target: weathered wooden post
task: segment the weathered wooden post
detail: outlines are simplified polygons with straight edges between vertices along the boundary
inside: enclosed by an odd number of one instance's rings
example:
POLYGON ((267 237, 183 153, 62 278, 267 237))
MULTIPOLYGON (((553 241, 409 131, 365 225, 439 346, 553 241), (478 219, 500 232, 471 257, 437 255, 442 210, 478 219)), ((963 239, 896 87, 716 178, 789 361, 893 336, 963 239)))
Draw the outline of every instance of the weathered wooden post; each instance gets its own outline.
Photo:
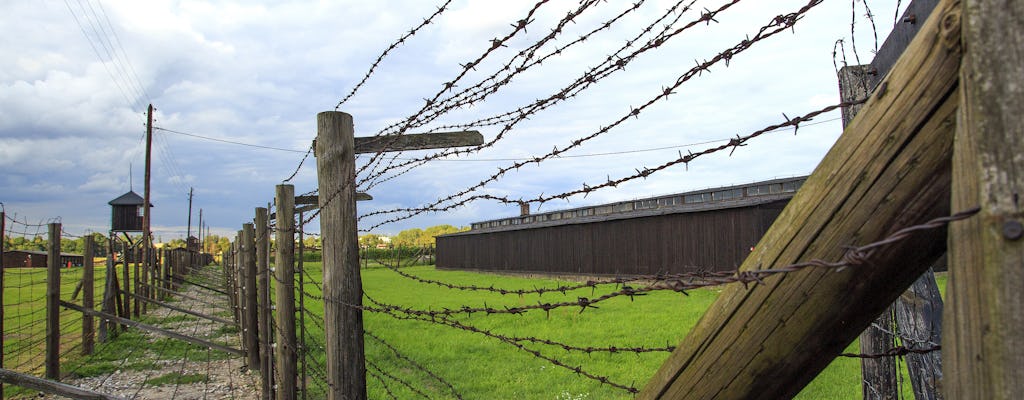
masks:
MULTIPOLYGON (((89 234, 84 237, 84 252, 83 275, 82 279, 83 285, 82 294, 83 292, 82 303, 83 307, 90 310, 94 308, 94 249, 95 243, 93 235, 89 234)), ((83 313, 82 320, 82 354, 87 355, 93 354, 94 349, 94 316, 83 313)))
MULTIPOLYGON (((140 273, 142 248, 135 248, 131 250, 133 261, 132 290, 131 288, 132 293, 138 295, 142 293, 141 290, 140 273)), ((133 305, 133 314, 137 319, 140 317, 142 304, 138 297, 132 297, 133 305)))
MULTIPOLYGON (((299 381, 299 389, 302 394, 302 399, 305 400, 307 396, 307 357, 305 313, 304 295, 298 296, 299 324, 299 328, 298 339, 300 342, 296 349, 301 351, 299 381)), ((297 260, 298 290, 300 294, 304 294, 304 278, 305 274, 304 267, 304 213, 299 210, 298 217, 298 249, 297 260)))
MULTIPOLYGON (((0 294, 3 293, 4 282, 3 281, 3 276, 7 271, 3 264, 3 251, 4 235, 7 231, 7 215, 2 211, 0 211, 0 294)), ((3 368, 3 351, 4 347, 3 322, 3 296, 0 295, 0 368, 3 368)), ((0 385, 0 394, 3 394, 3 385, 0 385)))
POLYGON ((243 285, 244 298, 242 302, 242 309, 244 317, 243 335, 247 353, 247 366, 253 370, 260 370, 260 358, 258 324, 257 275, 257 268, 255 256, 255 231, 253 223, 247 223, 243 225, 242 252, 244 259, 244 263, 241 269, 244 270, 243 285))
POLYGON ((46 295, 46 299, 45 378, 52 380, 60 380, 59 360, 60 354, 60 325, 59 321, 60 272, 61 264, 60 260, 61 238, 62 227, 60 223, 49 223, 48 228, 48 260, 46 295))
POLYGON ((317 115, 318 135, 314 146, 318 173, 320 217, 323 253, 324 316, 326 336, 328 400, 357 400, 366 398, 365 365, 361 303, 362 295, 356 213, 355 154, 478 145, 484 141, 481 134, 475 131, 359 138, 355 138, 352 116, 342 112, 322 112, 317 115))
POLYGON ((362 290, 358 259, 358 243, 355 198, 355 153, 353 121, 351 115, 340 112, 322 112, 317 115, 318 133, 315 151, 318 172, 320 217, 322 237, 324 314, 328 389, 328 400, 366 400, 365 363, 362 312, 357 307, 362 305, 362 290))
POLYGON ((131 285, 130 262, 131 257, 128 255, 131 253, 131 249, 127 243, 122 243, 123 282, 122 288, 121 286, 124 318, 131 319, 131 299, 130 294, 132 286, 131 285))
POLYGON ((946 397, 958 399, 1012 399, 1024 392, 1024 288, 1024 176, 1024 126, 1021 122, 1024 104, 1024 1, 966 0, 962 2, 962 32, 965 53, 960 71, 960 103, 953 161, 953 186, 952 202, 954 208, 981 206, 981 213, 975 218, 952 225, 948 236, 950 275, 948 283, 943 344, 946 397))
MULTIPOLYGON (((944 201, 951 186, 949 164, 957 110, 957 76, 960 66, 958 19, 960 6, 955 0, 941 0, 932 15, 921 25, 922 29, 882 83, 888 90, 873 95, 739 269, 751 272, 817 259, 835 261, 847 255, 844 245, 861 245, 881 241, 900 229, 951 214, 948 202, 944 201)), ((942 255, 942 230, 924 230, 875 250, 862 261, 841 271, 813 268, 764 278, 764 284, 728 286, 641 392, 639 399, 669 398, 690 399, 788 398, 793 396, 942 255)), ((955 206, 953 211, 966 211, 955 206)))
POLYGON ((295 328, 295 303, 294 282, 295 278, 294 259, 295 224, 294 217, 294 185, 277 185, 275 194, 276 212, 276 247, 275 274, 277 282, 276 291, 277 306, 276 311, 277 340, 276 355, 277 368, 279 372, 277 379, 277 400, 296 400, 296 356, 297 352, 295 328))
POLYGON ((271 334, 269 316, 270 318, 269 257, 269 238, 268 209, 260 207, 255 209, 254 227, 255 235, 256 275, 258 281, 257 290, 258 304, 257 308, 258 312, 258 337, 260 341, 260 367, 262 388, 261 395, 264 400, 273 399, 272 386, 272 371, 270 367, 270 360, 273 354, 269 344, 271 334))

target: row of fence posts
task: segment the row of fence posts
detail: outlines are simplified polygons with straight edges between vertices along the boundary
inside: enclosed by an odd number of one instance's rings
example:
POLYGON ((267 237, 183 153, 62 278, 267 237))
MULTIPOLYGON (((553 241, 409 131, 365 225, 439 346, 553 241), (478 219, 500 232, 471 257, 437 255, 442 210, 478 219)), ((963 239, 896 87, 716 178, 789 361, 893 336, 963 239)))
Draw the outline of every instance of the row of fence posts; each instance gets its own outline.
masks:
MULTIPOLYGON (((125 276, 123 288, 117 280, 114 251, 116 244, 112 234, 107 249, 107 270, 102 312, 125 319, 131 319, 130 300, 134 298, 134 315, 138 317, 146 313, 148 300, 163 298, 178 287, 178 283, 189 270, 196 257, 190 252, 174 251, 163 249, 148 263, 140 263, 141 247, 132 248, 126 245, 122 249, 122 261, 125 275, 134 259, 134 279, 130 280, 125 276), (135 294, 130 293, 129 287, 134 288, 135 294)), ((61 271, 64 266, 61 257, 62 223, 49 223, 48 228, 45 304, 44 378, 58 382, 61 377, 60 365, 61 349, 60 314, 61 308, 73 304, 61 301, 61 271)), ((72 302, 81 293, 81 308, 90 311, 94 311, 95 301, 95 267, 94 263, 96 243, 93 235, 85 235, 83 239, 84 249, 81 280, 71 297, 72 302)), ((121 325, 105 317, 97 330, 93 314, 82 312, 81 354, 86 356, 94 353, 96 340, 105 342, 121 325)), ((5 215, 0 211, 0 254, 8 250, 2 247, 5 231, 5 215)), ((9 267, 0 263, 0 289, 4 283, 3 276, 9 267)), ((0 332, 3 332, 4 306, 0 301, 0 332)), ((3 339, 4 335, 0 335, 0 368, 3 368, 3 339)), ((31 371, 10 371, 12 375, 31 371)))
POLYGON ((300 382, 305 396, 305 379, 297 373, 300 347, 296 336, 295 253, 294 189, 292 185, 277 185, 276 212, 272 215, 267 208, 256 208, 253 222, 243 224, 242 229, 238 231, 229 251, 222 253, 224 278, 229 292, 229 300, 242 337, 242 347, 246 354, 245 361, 248 368, 260 372, 262 399, 295 399, 298 395, 300 382), (270 268, 271 230, 269 220, 276 220, 275 241, 276 245, 275 268, 270 268), (272 286, 275 291, 273 303, 271 295, 272 286))
MULTIPOLYGON (((326 233, 322 238, 323 271, 322 284, 324 304, 324 340, 328 400, 366 399, 366 369, 363 338, 362 298, 356 206, 357 199, 355 154, 470 146, 483 144, 483 136, 475 131, 421 134, 412 139, 408 135, 384 142, 376 138, 355 138, 352 116, 343 112, 330 111, 317 114, 317 136, 312 150, 317 162, 318 200, 320 231, 326 233)), ((260 221, 268 221, 267 209, 257 209, 253 224, 245 224, 237 235, 226 280, 235 288, 236 319, 242 327, 244 347, 251 353, 248 361, 251 368, 260 368, 260 338, 263 338, 262 351, 269 352, 271 333, 265 330, 261 337, 257 331, 261 324, 257 290, 270 284, 257 284, 257 274, 269 283, 269 267, 265 264, 255 265, 260 262, 258 252, 270 245, 256 240, 267 240, 270 229, 260 221)), ((281 344, 284 338, 294 334, 295 314, 278 311, 276 325, 278 332, 277 360, 278 380, 274 381, 274 365, 262 366, 263 388, 278 388, 277 399, 290 399, 295 397, 295 357, 299 349, 293 341, 281 344)), ((276 196, 277 243, 294 243, 295 233, 293 222, 296 211, 293 185, 277 185, 276 196)), ((277 257, 279 268, 275 271, 279 287, 277 302, 283 305, 287 300, 280 294, 293 293, 294 271, 294 253, 282 254, 284 246, 278 246, 277 257)), ((270 321, 269 303, 262 312, 265 321, 270 321)), ((269 399, 271 394, 264 391, 263 399, 269 399)), ((294 298, 289 296, 290 304, 294 307, 294 298)))

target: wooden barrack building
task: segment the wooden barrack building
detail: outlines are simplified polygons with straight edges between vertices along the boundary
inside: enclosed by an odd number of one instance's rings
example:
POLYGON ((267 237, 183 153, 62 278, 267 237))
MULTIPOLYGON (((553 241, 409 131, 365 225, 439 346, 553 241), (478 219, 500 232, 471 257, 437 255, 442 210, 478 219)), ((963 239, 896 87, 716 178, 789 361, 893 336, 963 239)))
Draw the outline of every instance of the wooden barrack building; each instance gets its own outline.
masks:
POLYGON ((437 268, 448 269, 525 273, 584 275, 626 275, 733 270, 741 264, 807 177, 796 177, 654 197, 650 198, 472 223, 469 231, 437 237, 437 268))

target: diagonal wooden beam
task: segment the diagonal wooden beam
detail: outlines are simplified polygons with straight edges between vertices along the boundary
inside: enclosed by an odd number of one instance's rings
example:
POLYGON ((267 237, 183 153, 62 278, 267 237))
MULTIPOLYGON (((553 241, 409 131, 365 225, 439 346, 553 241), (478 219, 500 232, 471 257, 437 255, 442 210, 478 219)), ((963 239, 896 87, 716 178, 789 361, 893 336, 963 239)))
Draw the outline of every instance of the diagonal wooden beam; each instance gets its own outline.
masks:
POLYGON ((142 323, 91 309, 87 309, 75 304, 61 300, 60 305, 66 308, 81 312, 88 315, 110 320, 117 323, 171 338, 184 341, 217 350, 241 356, 245 355, 244 351, 201 339, 195 338, 175 332, 142 323))
MULTIPOLYGON (((743 264, 741 270, 769 269, 811 259, 840 260, 846 245, 862 245, 879 240, 899 229, 949 214, 950 162, 957 107, 957 75, 960 63, 958 1, 943 0, 887 77, 743 264)), ((729 285, 641 392, 639 399, 772 399, 793 397, 838 355, 869 323, 943 253, 945 232, 933 229, 879 249, 862 265, 841 270, 811 269, 769 277, 763 285, 729 285)))
POLYGON ((45 393, 53 394, 69 398, 85 400, 122 400, 126 398, 105 394, 66 384, 57 381, 49 380, 29 375, 6 369, 0 368, 0 382, 8 383, 14 385, 39 391, 45 393))

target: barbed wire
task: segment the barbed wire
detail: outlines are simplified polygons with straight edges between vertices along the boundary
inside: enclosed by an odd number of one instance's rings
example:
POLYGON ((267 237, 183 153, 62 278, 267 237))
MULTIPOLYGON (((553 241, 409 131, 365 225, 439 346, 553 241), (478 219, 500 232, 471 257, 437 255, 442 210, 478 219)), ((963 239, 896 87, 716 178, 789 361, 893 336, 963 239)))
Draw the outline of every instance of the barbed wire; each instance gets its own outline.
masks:
MULTIPOLYGON (((432 97, 425 100, 425 104, 418 112, 404 120, 403 126, 399 131, 399 135, 390 135, 390 140, 384 147, 389 147, 395 143, 401 135, 413 125, 413 121, 441 97, 444 93, 448 91, 459 81, 496 50, 504 46, 506 42, 520 33, 525 31, 528 25, 534 22, 533 15, 550 0, 540 0, 529 10, 523 18, 512 24, 513 30, 501 38, 492 39, 490 47, 475 59, 464 64, 460 64, 462 68, 453 79, 443 84, 441 89, 432 97)), ((383 151, 372 155, 370 161, 364 166, 356 170, 356 176, 370 166, 375 164, 378 159, 384 155, 383 151)))
MULTIPOLYGON (((346 306, 359 308, 371 312, 396 312, 408 315, 435 318, 462 315, 483 314, 487 315, 502 314, 511 314, 516 315, 536 310, 541 310, 547 313, 555 309, 567 307, 580 307, 579 314, 588 309, 597 309, 596 304, 618 297, 627 296, 632 299, 635 295, 656 291, 675 291, 685 295, 687 290, 733 283, 739 283, 746 285, 750 283, 765 284, 764 279, 773 275, 795 272, 807 268, 826 268, 841 271, 846 268, 865 264, 877 248, 902 241, 919 231, 944 227, 950 222, 967 218, 977 213, 981 209, 976 207, 947 217, 936 218, 925 223, 901 229, 878 241, 857 247, 847 247, 842 259, 832 262, 816 259, 768 269, 759 269, 743 271, 737 270, 728 275, 708 277, 700 281, 695 280, 667 279, 636 288, 625 287, 597 297, 578 297, 576 301, 544 302, 528 305, 498 308, 487 306, 476 307, 464 306, 452 309, 444 308, 439 310, 417 309, 384 303, 374 302, 379 307, 371 307, 346 304, 346 306)), ((338 301, 335 299, 325 299, 325 301, 338 301)))
POLYGON ((335 111, 339 110, 341 106, 357 93, 357 92, 373 74, 383 60, 387 57, 389 53, 397 48, 417 33, 419 30, 432 23, 434 19, 446 11, 452 0, 447 0, 432 14, 426 18, 418 25, 401 36, 384 50, 371 65, 369 69, 358 83, 352 88, 350 92, 339 101, 335 107, 335 111))
MULTIPOLYGON (((719 14, 740 1, 735 0, 714 10, 706 11, 698 18, 677 29, 672 29, 691 7, 692 1, 681 10, 669 23, 661 25, 663 21, 673 15, 682 5, 683 1, 677 2, 658 18, 645 27, 636 35, 597 65, 592 67, 583 73, 571 83, 548 97, 510 111, 464 124, 446 125, 430 130, 433 132, 444 129, 460 129, 505 124, 492 140, 468 149, 446 149, 427 156, 397 164, 390 164, 385 170, 375 173, 371 170, 369 176, 365 179, 364 190, 369 190, 374 186, 373 181, 391 169, 402 168, 412 165, 407 170, 392 177, 381 180, 378 184, 402 175, 410 169, 429 161, 453 155, 469 154, 492 146, 504 138, 516 126, 534 114, 577 96, 603 79, 625 69, 627 65, 644 53, 659 47, 684 32, 701 23, 709 23, 719 14), (622 54, 632 48, 658 26, 662 26, 661 31, 653 38, 648 39, 644 45, 627 54, 622 54)), ((468 104, 454 104, 449 107, 435 111, 430 121, 447 112, 468 104)))
POLYGON ((856 101, 839 103, 799 116, 791 118, 783 114, 787 121, 768 126, 744 136, 737 135, 726 143, 697 152, 680 153, 679 157, 655 167, 646 167, 642 170, 636 168, 636 173, 615 179, 608 178, 606 182, 593 185, 583 184, 581 188, 557 194, 545 196, 543 193, 532 199, 513 199, 506 196, 497 196, 489 194, 480 194, 456 200, 498 179, 510 169, 522 167, 532 162, 539 164, 542 160, 519 162, 508 168, 503 167, 496 173, 470 188, 450 195, 423 207, 401 208, 374 211, 358 216, 359 219, 382 215, 405 214, 379 222, 364 230, 369 231, 384 225, 411 218, 425 212, 435 212, 451 210, 477 200, 486 199, 508 204, 536 203, 540 204, 557 199, 567 199, 572 196, 581 194, 585 196, 595 191, 609 187, 615 187, 623 183, 638 179, 645 179, 653 174, 673 166, 681 164, 687 165, 698 158, 726 150, 730 150, 730 156, 735 149, 746 145, 749 141, 766 133, 775 131, 785 127, 794 127, 794 134, 799 128, 800 123, 812 120, 816 116, 840 108, 864 103, 866 99, 856 101), (441 207, 445 202, 453 202, 441 207))

